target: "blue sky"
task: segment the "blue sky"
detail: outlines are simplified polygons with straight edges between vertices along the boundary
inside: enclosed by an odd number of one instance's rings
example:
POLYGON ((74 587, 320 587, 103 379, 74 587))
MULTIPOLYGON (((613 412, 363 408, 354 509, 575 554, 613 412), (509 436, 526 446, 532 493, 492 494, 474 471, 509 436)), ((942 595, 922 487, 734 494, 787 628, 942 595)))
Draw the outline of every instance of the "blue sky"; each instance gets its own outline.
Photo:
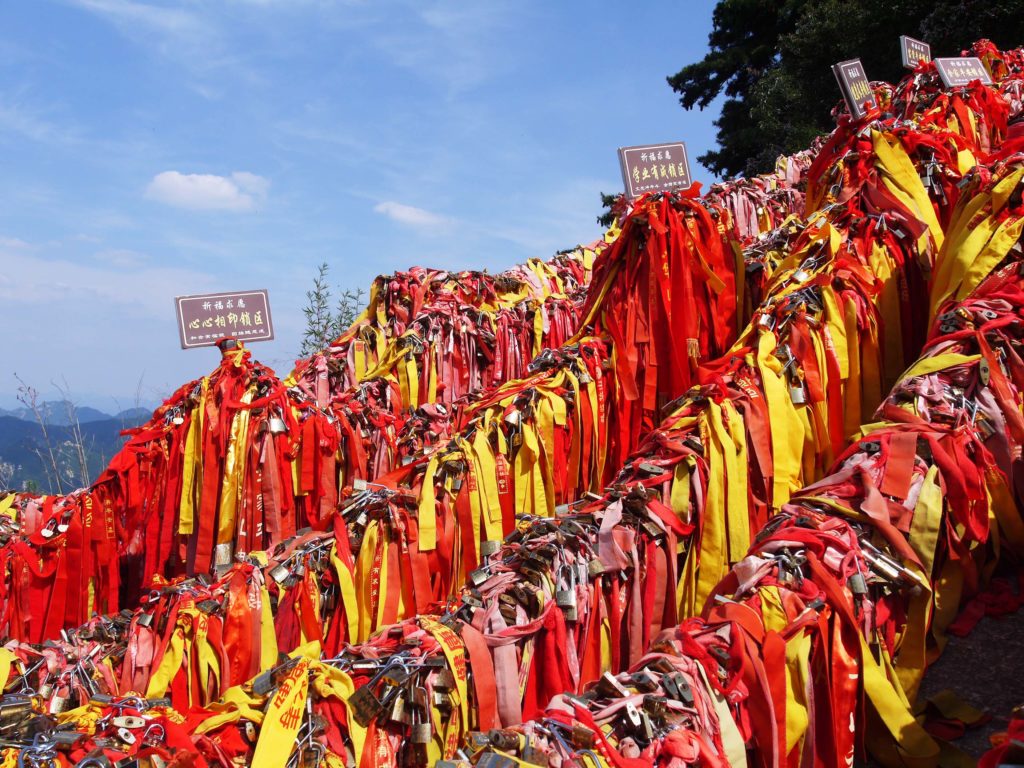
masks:
POLYGON ((253 345, 254 354, 284 375, 297 354, 303 323, 301 309, 317 263, 327 260, 335 286, 366 286, 376 274, 422 265, 496 270, 596 238, 600 192, 621 190, 616 147, 685 139, 696 180, 712 180, 694 159, 713 144, 713 110, 684 112, 664 78, 704 54, 714 2, 591 3, 575 2, 391 2, 311 0, 28 0, 0 6, 0 354, 0 408, 14 405, 16 372, 48 396, 63 377, 80 402, 106 409, 156 403, 181 383, 213 369, 219 355, 211 349, 180 351, 173 309, 175 295, 269 288, 278 340, 253 345))

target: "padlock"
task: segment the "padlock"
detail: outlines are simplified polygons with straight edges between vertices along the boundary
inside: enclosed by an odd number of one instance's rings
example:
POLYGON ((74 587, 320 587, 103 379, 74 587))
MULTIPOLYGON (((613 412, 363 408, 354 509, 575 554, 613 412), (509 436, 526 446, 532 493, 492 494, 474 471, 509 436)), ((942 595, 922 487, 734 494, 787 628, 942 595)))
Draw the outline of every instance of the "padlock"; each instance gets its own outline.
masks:
POLYGON ((868 593, 867 584, 864 575, 858 571, 852 574, 851 574, 847 581, 847 585, 853 595, 864 595, 868 593))
POLYGON ((367 684, 353 691, 347 702, 357 722, 365 728, 382 712, 382 705, 380 701, 367 684))
POLYGON ((593 558, 587 563, 588 577, 591 578, 595 578, 601 575, 605 572, 605 568, 602 562, 599 558, 593 558))
POLYGON ((63 697, 55 694, 50 700, 47 708, 49 713, 54 715, 62 713, 67 709, 68 701, 67 697, 63 697))
POLYGON ((134 732, 127 728, 121 727, 116 730, 117 738, 125 744, 130 746, 135 744, 138 739, 134 732))
POLYGON ((582 749, 593 749, 596 742, 596 737, 593 731, 583 725, 577 724, 572 727, 570 735, 570 739, 573 745, 582 749))
POLYGON ((640 712, 631 701, 627 701, 623 710, 623 712, 630 726, 634 728, 639 728, 642 722, 640 712))
POLYGON ((667 712, 667 707, 663 698, 653 694, 649 694, 644 696, 642 704, 644 710, 652 717, 659 719, 663 719, 667 712))
POLYGON ((426 691, 423 687, 414 687, 412 691, 412 708, 413 716, 410 728, 410 740, 413 745, 428 745, 433 739, 433 730, 429 718, 430 707, 426 691))
POLYGON ((488 742, 490 746, 496 749, 507 752, 518 751, 523 742, 523 736, 515 731, 504 729, 493 729, 487 732, 488 742))
POLYGON ((272 692, 275 687, 273 679, 273 670, 268 670, 259 675, 252 680, 251 687, 254 694, 258 696, 266 696, 272 692))
POLYGON ((406 721, 407 714, 405 705, 406 703, 403 691, 398 691, 392 698, 390 704, 390 708, 388 712, 388 717, 392 722, 402 723, 406 721))
POLYGON ((983 357, 979 360, 978 371, 980 380, 983 386, 987 386, 990 380, 991 370, 987 360, 983 357))
POLYGON ((456 685, 456 681, 451 669, 446 666, 438 672, 433 683, 434 687, 446 691, 450 691, 455 689, 456 685))
POLYGON ((281 417, 273 416, 268 421, 268 427, 271 434, 283 434, 287 432, 287 426, 285 421, 281 417))
POLYGON ((282 584, 292 575, 292 571, 283 564, 279 564, 270 570, 270 575, 277 583, 282 584))
POLYGON ((634 686, 639 692, 646 693, 650 693, 658 689, 658 683, 649 670, 644 669, 632 674, 630 678, 630 684, 634 686))
POLYGON ((499 550, 501 546, 501 541, 497 540, 483 540, 480 545, 480 552, 482 557, 489 557, 499 550))
POLYGON ((481 568, 471 571, 469 574, 469 578, 474 587, 478 587, 488 580, 490 574, 485 570, 481 568))
POLYGON ((133 730, 144 728, 147 724, 147 721, 140 717, 124 715, 112 718, 111 722, 115 727, 133 730))
POLYGON ((790 381, 789 388, 789 394, 794 405, 805 405, 807 402, 807 395, 806 390, 802 382, 798 378, 794 378, 790 381))
POLYGON ((515 760, 508 756, 491 752, 484 752, 476 763, 476 768, 518 768, 518 764, 515 760))
POLYGON ((558 575, 560 580, 565 579, 565 584, 564 588, 555 590, 555 601, 557 606, 563 610, 566 620, 574 622, 578 620, 577 600, 575 577, 575 571, 569 566, 562 566, 559 570, 558 575))

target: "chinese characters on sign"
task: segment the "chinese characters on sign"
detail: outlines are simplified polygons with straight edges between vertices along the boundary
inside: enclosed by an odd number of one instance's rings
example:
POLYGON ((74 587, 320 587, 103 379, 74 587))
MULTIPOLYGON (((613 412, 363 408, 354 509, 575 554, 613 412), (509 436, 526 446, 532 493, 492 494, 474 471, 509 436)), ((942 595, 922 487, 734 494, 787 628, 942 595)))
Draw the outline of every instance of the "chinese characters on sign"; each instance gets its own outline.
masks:
POLYGON ((219 339, 230 337, 243 341, 270 340, 274 337, 267 290, 176 297, 175 303, 182 349, 214 345, 219 339))
POLYGON ((991 84, 992 80, 989 73, 979 58, 975 57, 958 57, 954 58, 935 58, 936 67, 946 88, 966 85, 975 80, 979 80, 984 84, 991 84))
POLYGON ((667 191, 689 187, 691 182, 685 143, 678 143, 625 147, 618 150, 622 174, 627 197, 633 199, 643 194, 654 191, 667 191))
POLYGON ((875 98, 861 63, 858 58, 833 65, 832 69, 840 86, 845 100, 852 116, 856 119, 862 118, 868 110, 876 106, 875 98))
POLYGON ((902 62, 904 67, 911 70, 916 69, 919 62, 926 62, 931 61, 930 47, 928 44, 904 35, 900 37, 902 62))

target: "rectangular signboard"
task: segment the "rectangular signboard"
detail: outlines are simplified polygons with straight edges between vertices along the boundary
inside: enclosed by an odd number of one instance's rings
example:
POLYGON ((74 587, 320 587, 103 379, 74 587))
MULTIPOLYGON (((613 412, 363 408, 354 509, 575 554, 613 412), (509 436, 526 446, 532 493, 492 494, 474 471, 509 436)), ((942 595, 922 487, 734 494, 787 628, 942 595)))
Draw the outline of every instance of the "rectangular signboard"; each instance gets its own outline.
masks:
POLYGON ((245 342, 271 340, 274 336, 267 289, 250 291, 234 292, 175 297, 175 304, 182 349, 214 345, 220 338, 229 337, 245 342))
POLYGON ((900 37, 902 63, 904 67, 912 70, 916 68, 919 62, 926 62, 931 61, 930 45, 922 41, 904 35, 900 37))
POLYGON ((975 57, 952 57, 935 59, 935 65, 945 86, 950 87, 964 86, 975 80, 979 80, 984 84, 992 84, 991 76, 979 58, 975 57))
POLYGON ((876 106, 875 98, 859 58, 834 64, 832 68, 850 112, 855 119, 863 118, 868 110, 876 106))
POLYGON ((625 147, 618 150, 622 174, 627 197, 631 200, 645 193, 688 188, 692 184, 685 144, 681 142, 674 143, 625 147))

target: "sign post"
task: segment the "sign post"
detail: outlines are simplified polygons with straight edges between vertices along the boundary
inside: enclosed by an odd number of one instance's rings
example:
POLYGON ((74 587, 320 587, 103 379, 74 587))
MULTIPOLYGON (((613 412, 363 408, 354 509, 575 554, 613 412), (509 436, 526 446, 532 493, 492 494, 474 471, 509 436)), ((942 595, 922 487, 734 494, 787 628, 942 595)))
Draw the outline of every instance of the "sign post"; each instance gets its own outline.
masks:
POLYGON ((271 340, 274 336, 267 289, 251 291, 221 293, 175 297, 175 306, 182 349, 215 345, 220 338, 231 337, 245 342, 271 340))
POLYGON ((854 59, 834 64, 832 68, 850 112, 854 119, 861 119, 867 114, 868 110, 877 106, 874 96, 860 60, 854 59))
POLYGON ((978 80, 987 86, 992 84, 991 76, 979 58, 973 57, 935 58, 935 64, 944 85, 948 88, 967 85, 974 80, 978 80))
POLYGON ((914 70, 920 62, 927 62, 931 61, 930 45, 924 42, 902 34, 900 38, 902 65, 907 69, 914 70))
POLYGON ((692 184, 685 143, 680 142, 666 144, 644 145, 619 148, 618 153, 627 198, 631 200, 645 193, 656 191, 669 191, 688 188, 692 184))

